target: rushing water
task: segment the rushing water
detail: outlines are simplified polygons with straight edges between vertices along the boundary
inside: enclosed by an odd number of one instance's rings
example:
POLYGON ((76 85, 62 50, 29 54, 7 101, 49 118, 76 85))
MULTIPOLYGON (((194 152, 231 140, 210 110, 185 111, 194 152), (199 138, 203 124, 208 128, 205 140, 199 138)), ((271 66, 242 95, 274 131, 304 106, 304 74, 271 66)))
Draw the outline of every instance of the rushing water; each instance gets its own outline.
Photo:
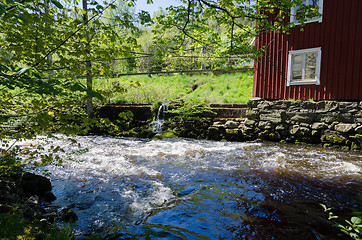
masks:
POLYGON ((155 121, 153 123, 153 132, 156 133, 161 133, 162 131, 162 127, 163 123, 165 120, 165 112, 167 109, 167 105, 170 103, 168 102, 162 102, 158 110, 157 116, 155 121))
POLYGON ((57 198, 53 205, 72 208, 79 217, 76 227, 77 234, 80 238, 89 234, 100 234, 105 238, 111 238, 109 233, 114 233, 111 239, 129 239, 134 235, 138 239, 144 239, 144 232, 152 235, 151 239, 336 239, 336 231, 327 220, 327 215, 319 204, 322 203, 333 208, 335 214, 345 217, 353 211, 361 211, 362 173, 362 159, 361 152, 334 150, 310 146, 269 143, 218 142, 202 140, 170 139, 155 141, 99 136, 75 137, 81 148, 66 138, 53 140, 51 144, 61 146, 67 154, 63 154, 64 162, 62 166, 48 166, 40 170, 48 170, 52 179, 53 191, 57 198))

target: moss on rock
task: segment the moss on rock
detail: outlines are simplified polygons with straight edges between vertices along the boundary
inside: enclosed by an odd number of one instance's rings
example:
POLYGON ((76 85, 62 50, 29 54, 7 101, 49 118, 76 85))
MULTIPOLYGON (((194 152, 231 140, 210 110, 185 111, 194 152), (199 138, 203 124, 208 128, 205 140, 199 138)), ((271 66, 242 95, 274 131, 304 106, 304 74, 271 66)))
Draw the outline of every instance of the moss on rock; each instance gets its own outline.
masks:
POLYGON ((167 131, 165 132, 159 133, 154 136, 151 140, 160 140, 168 138, 174 138, 178 136, 172 131, 167 131))

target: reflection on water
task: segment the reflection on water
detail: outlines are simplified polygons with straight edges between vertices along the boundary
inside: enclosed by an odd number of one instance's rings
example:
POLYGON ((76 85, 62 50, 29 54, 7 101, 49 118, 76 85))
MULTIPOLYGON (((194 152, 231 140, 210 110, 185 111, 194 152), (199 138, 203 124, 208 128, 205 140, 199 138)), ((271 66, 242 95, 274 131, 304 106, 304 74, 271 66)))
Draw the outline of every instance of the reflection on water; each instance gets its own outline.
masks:
POLYGON ((139 238, 143 233, 149 233, 153 239, 336 239, 336 231, 326 219, 326 214, 318 204, 322 203, 335 209, 334 213, 343 217, 353 211, 361 211, 362 176, 362 157, 360 152, 344 151, 308 146, 268 143, 249 143, 223 142, 177 139, 168 139, 160 141, 150 141, 122 138, 96 136, 75 138, 87 151, 80 151, 72 142, 65 139, 52 140, 53 144, 62 146, 67 153, 76 152, 72 155, 64 154, 65 161, 63 167, 47 166, 46 169, 50 171, 55 194, 58 198, 53 205, 72 207, 79 217, 76 229, 79 236, 101 232, 106 239, 107 233, 116 232, 113 237, 120 239, 128 239, 138 234, 139 238))

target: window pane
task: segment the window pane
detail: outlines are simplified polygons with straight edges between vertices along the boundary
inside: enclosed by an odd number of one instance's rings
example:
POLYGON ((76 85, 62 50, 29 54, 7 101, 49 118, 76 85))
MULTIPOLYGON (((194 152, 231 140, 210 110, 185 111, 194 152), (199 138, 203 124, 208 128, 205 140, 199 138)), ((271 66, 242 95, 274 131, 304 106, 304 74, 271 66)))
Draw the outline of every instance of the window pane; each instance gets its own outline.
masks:
POLYGON ((297 6, 296 9, 295 15, 297 20, 301 20, 303 19, 307 21, 309 20, 318 19, 319 17, 318 13, 312 11, 310 8, 314 8, 314 9, 320 6, 320 0, 309 0, 305 1, 302 1, 302 2, 304 6, 302 7, 297 6))
POLYGON ((298 54, 294 55, 293 54, 292 70, 293 68, 292 79, 295 80, 301 80, 302 78, 302 72, 303 66, 304 54, 298 54))
POLYGON ((319 0, 309 0, 309 5, 314 7, 319 6, 319 0))
POLYGON ((308 66, 316 68, 315 67, 316 65, 317 53, 307 53, 306 56, 306 64, 307 68, 308 66))
MULTIPOLYGON (((309 5, 311 8, 315 8, 319 6, 319 0, 309 0, 309 5)), ((317 13, 313 13, 310 11, 309 10, 308 17, 308 18, 312 19, 313 18, 318 18, 318 17, 317 13)))
POLYGON ((306 69, 305 78, 305 79, 312 80, 310 79, 315 79, 316 75, 315 74, 315 69, 306 69))
POLYGON ((316 65, 317 53, 309 53, 307 54, 306 55, 306 66, 305 79, 315 79, 316 65))
MULTIPOLYGON (((305 13, 305 8, 300 8, 302 7, 298 6, 296 8, 296 16, 298 16, 298 18, 302 18, 302 17, 305 13)), ((303 1, 303 5, 306 5, 307 4, 305 0, 303 1)))

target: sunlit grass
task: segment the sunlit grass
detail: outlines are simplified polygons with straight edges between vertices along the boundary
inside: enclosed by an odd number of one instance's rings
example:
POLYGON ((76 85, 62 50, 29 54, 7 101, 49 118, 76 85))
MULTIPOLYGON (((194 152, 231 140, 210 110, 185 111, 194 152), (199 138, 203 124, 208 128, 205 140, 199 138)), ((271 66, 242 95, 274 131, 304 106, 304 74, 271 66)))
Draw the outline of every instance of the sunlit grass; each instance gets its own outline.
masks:
POLYGON ((191 76, 187 75, 159 76, 126 76, 118 78, 102 78, 94 80, 94 89, 101 92, 105 96, 108 103, 125 103, 150 104, 166 100, 171 101, 177 99, 181 99, 186 102, 199 103, 203 102, 210 103, 246 103, 252 94, 253 71, 245 73, 238 73, 218 75, 195 75, 191 76))

